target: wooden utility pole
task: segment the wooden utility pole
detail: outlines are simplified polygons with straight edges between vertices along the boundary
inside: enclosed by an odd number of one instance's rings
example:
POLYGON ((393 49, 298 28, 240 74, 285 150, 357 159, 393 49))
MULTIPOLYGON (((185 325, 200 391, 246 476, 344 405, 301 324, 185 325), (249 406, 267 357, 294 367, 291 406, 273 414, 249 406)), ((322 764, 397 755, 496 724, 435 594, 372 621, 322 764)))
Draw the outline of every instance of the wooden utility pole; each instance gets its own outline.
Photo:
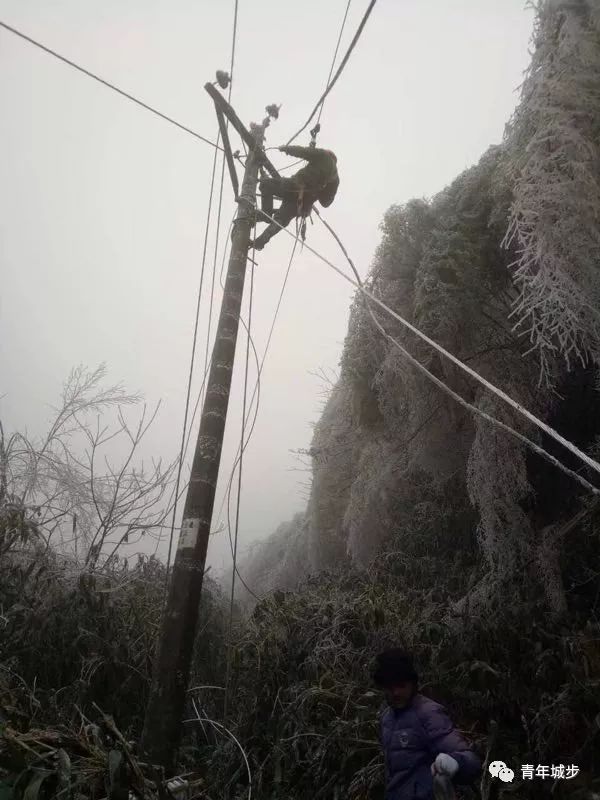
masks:
POLYGON ((224 113, 243 137, 249 148, 233 231, 230 257, 200 426, 183 514, 181 529, 170 581, 167 601, 154 668, 152 686, 142 735, 141 750, 150 763, 162 766, 169 772, 174 768, 180 739, 204 573, 235 356, 239 319, 244 288, 250 234, 255 222, 255 201, 259 167, 267 161, 262 150, 265 130, 269 123, 268 117, 247 131, 223 97, 210 83, 204 86, 214 100, 218 115, 224 113))

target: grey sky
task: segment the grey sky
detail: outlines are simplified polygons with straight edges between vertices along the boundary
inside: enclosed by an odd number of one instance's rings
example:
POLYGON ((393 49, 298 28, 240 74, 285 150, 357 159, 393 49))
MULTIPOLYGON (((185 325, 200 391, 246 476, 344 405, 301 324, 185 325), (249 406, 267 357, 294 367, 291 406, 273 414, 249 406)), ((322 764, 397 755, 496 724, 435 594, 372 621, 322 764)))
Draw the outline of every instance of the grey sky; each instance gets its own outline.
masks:
MULTIPOLYGON (((162 410, 147 443, 146 452, 172 459, 179 445, 213 150, 0 29, 0 186, 0 267, 3 275, 0 297, 0 415, 9 426, 40 430, 70 368, 81 362, 93 367, 106 360, 111 379, 143 393, 151 404, 162 398, 162 410)), ((337 151, 341 182, 338 198, 325 216, 342 236, 361 273, 365 275, 379 239, 378 225, 386 208, 414 197, 435 194, 500 138, 527 63, 532 14, 521 0, 379 0, 353 57, 325 106, 319 143, 337 151)), ((217 122, 203 84, 228 65, 234 0, 0 0, 1 18, 214 140, 217 122)), ((322 367, 337 370, 352 288, 306 250, 296 258, 264 372, 258 423, 246 454, 240 535, 242 545, 265 535, 303 506, 301 474, 289 470, 297 464, 289 450, 307 447, 319 408, 320 381, 309 373, 322 367)), ((268 130, 268 145, 282 144, 303 123, 324 87, 346 0, 241 0, 233 102, 243 121, 261 120, 266 103, 283 103, 280 119, 268 130)), ((261 355, 293 242, 281 233, 260 257, 255 280, 253 333, 261 355)), ((243 361, 238 361, 221 472, 226 480, 239 439, 243 361)), ((308 228, 309 244, 345 268, 337 246, 317 224, 308 228)), ((353 0, 342 48, 343 52, 366 6, 366 0, 353 0)), ((220 567, 229 547, 223 534, 213 537, 208 559, 220 567)), ((226 181, 222 216, 223 240, 235 207, 226 181)), ((203 308, 196 386, 200 383, 206 337, 207 306, 203 308)))

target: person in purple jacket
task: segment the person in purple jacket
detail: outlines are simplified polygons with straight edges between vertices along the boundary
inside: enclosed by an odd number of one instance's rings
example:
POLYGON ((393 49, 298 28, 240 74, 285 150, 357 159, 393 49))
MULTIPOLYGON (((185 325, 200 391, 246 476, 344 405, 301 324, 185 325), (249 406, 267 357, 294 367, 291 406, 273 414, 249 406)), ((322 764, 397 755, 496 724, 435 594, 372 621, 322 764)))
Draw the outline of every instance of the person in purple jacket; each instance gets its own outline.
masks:
POLYGON ((418 677, 409 654, 397 647, 377 655, 373 678, 376 686, 384 691, 388 705, 380 720, 380 736, 385 758, 385 800, 433 800, 434 775, 443 775, 459 784, 470 784, 481 774, 481 761, 455 727, 442 706, 418 692, 418 677))

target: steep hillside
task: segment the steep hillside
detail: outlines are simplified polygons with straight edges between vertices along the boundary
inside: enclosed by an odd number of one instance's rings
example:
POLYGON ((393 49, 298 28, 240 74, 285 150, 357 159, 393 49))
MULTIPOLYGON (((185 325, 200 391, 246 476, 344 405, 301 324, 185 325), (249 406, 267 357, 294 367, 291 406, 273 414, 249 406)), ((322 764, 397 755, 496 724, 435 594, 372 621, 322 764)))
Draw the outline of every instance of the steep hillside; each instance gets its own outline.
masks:
MULTIPOLYGON (((576 782, 516 780, 509 788, 481 784, 481 797, 597 799, 600 788, 600 517, 599 474, 378 307, 357 294, 352 307, 338 382, 332 388, 311 445, 312 487, 306 511, 261 545, 239 569, 260 601, 240 634, 235 690, 243 708, 234 718, 238 733, 250 743, 260 789, 267 797, 381 797, 382 766, 373 723, 379 698, 368 691, 370 659, 386 644, 401 643, 415 652, 427 693, 445 702, 483 754, 506 760, 519 775, 520 764, 576 763, 581 770, 576 782), (431 373, 411 365, 390 336, 431 373)), ((538 4, 532 61, 518 107, 502 141, 430 201, 417 199, 389 209, 381 225, 382 237, 367 279, 367 288, 386 305, 591 456, 600 456, 600 327, 600 5, 592 0, 547 0, 538 4)), ((224 777, 236 760, 222 763, 224 777)))
MULTIPOLYGON (((494 147, 431 201, 415 200, 388 209, 382 224, 382 238, 368 278, 367 287, 391 308, 580 447, 593 453, 600 430, 600 397, 597 392, 600 225, 600 33, 596 3, 546 2, 539 7, 532 63, 522 89, 522 98, 501 146, 494 147)), ((311 448, 313 483, 305 518, 255 552, 250 569, 261 590, 260 565, 269 561, 269 584, 289 588, 299 576, 347 563, 362 567, 385 555, 419 563, 430 581, 443 580, 449 558, 461 564, 461 580, 452 588, 456 607, 489 611, 511 598, 537 600, 556 615, 568 607, 565 584, 578 579, 564 573, 570 562, 578 577, 588 557, 581 525, 563 528, 593 497, 520 441, 458 403, 419 372, 377 330, 361 294, 356 295, 342 356, 340 377, 317 424, 311 448), (274 548, 281 548, 284 560, 274 558, 274 548)), ((598 476, 379 308, 374 313, 384 328, 437 377, 469 403, 526 436, 596 484, 598 476)))

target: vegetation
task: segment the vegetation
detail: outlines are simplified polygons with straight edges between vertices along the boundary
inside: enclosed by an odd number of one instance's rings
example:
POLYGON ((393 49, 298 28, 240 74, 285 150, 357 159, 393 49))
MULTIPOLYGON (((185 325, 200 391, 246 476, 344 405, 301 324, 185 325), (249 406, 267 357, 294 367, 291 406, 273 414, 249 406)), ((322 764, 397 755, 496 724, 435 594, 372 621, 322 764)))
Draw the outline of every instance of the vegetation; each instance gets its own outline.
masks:
MULTIPOLYGON (((376 736, 380 697, 370 688, 371 657, 388 644, 403 644, 415 652, 424 690, 445 704, 477 748, 515 766, 518 779, 509 787, 482 781, 481 795, 487 800, 503 792, 516 798, 571 797, 591 800, 600 795, 600 503, 578 483, 497 425, 466 409, 409 364, 373 320, 466 402, 526 436, 599 488, 599 476, 379 310, 369 309, 359 294, 353 305, 337 383, 332 385, 309 452, 312 484, 306 511, 278 528, 240 567, 247 613, 236 612, 230 638, 229 609, 212 582, 203 600, 180 769, 202 773, 194 796, 243 798, 251 792, 261 800, 381 796, 381 756, 376 736), (578 764, 581 773, 572 781, 520 781, 519 767, 525 764, 578 764), (228 656, 231 681, 224 685, 228 656)), ((600 14, 592 0, 545 0, 538 5, 532 64, 504 141, 430 201, 416 200, 389 208, 367 284, 370 292, 596 459, 600 450, 599 337, 600 149, 600 14)), ((159 796, 155 781, 136 754, 164 593, 165 567, 151 556, 123 559, 124 547, 159 535, 170 508, 171 467, 143 471, 130 467, 147 423, 131 427, 119 411, 119 431, 132 445, 121 466, 98 474, 96 455, 112 434, 90 425, 89 415, 136 402, 117 387, 103 392, 99 374, 79 371, 70 379, 56 423, 42 443, 17 434, 2 438, 0 449, 0 726, 1 798, 122 797, 126 784, 139 796, 159 796)))

